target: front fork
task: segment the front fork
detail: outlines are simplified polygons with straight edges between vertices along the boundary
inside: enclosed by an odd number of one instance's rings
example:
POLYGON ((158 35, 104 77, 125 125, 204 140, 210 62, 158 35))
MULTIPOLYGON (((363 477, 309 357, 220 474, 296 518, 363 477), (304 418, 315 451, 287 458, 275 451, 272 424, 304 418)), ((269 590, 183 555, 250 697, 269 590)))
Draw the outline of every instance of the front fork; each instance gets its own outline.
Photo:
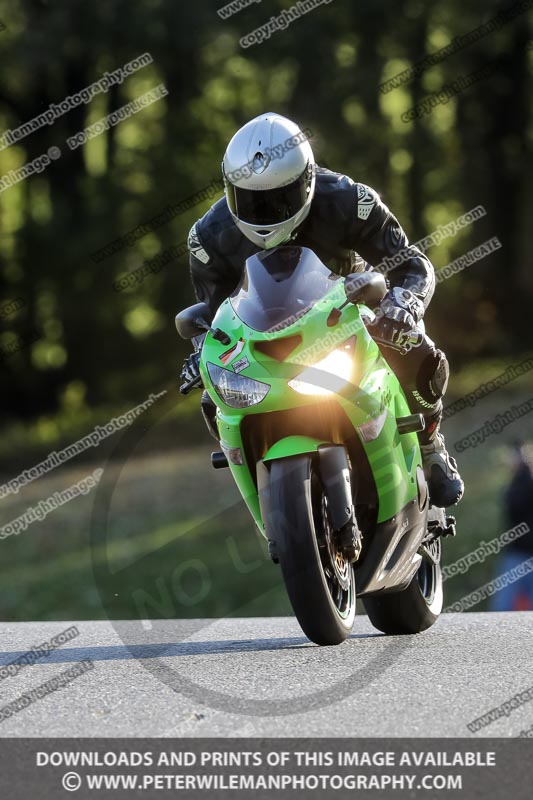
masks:
POLYGON ((350 476, 350 471, 346 449, 340 445, 327 445, 318 448, 318 468, 322 484, 328 503, 329 520, 333 531, 334 537, 342 553, 348 561, 352 562, 357 560, 361 552, 362 546, 362 539, 355 515, 354 500, 357 488, 354 483, 355 475, 350 476))
MULTIPOLYGON (((361 533, 356 520, 354 504, 355 489, 345 448, 341 445, 323 444, 315 447, 316 464, 327 503, 328 516, 335 542, 343 556, 350 562, 356 561, 361 553, 362 545, 361 533)), ((264 461, 257 463, 258 493, 262 519, 265 520, 270 514, 270 473, 264 461)), ((277 555, 274 542, 269 540, 269 552, 273 561, 277 564, 277 555)))

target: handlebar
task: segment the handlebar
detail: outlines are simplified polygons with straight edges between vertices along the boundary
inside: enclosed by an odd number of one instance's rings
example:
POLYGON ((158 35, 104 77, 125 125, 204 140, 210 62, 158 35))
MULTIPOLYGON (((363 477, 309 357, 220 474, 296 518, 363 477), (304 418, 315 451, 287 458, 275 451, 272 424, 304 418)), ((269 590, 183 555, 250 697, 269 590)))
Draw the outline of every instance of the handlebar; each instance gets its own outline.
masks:
POLYGON ((179 388, 180 394, 186 395, 196 387, 200 388, 202 385, 202 380, 200 375, 192 380, 183 384, 179 388))
POLYGON ((414 330, 410 331, 407 331, 401 344, 394 344, 390 342, 390 340, 371 335, 375 342, 379 344, 383 344, 404 354, 414 347, 420 346, 424 339, 424 334, 419 331, 414 330))

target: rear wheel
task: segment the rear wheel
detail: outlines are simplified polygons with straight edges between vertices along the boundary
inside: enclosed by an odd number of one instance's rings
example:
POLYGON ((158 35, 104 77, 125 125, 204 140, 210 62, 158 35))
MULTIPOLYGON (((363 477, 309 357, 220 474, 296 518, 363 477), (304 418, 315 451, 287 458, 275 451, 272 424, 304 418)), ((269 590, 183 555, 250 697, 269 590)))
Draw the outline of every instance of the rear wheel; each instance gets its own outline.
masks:
POLYGON ((421 548, 421 562, 417 572, 408 587, 402 591, 362 598, 369 619, 376 628, 384 633, 394 635, 419 633, 433 625, 442 611, 443 599, 442 576, 440 564, 441 552, 440 538, 421 548))
POLYGON ((342 555, 337 548, 330 525, 327 499, 311 455, 301 455, 272 462, 270 479, 271 523, 274 529, 269 532, 269 537, 274 539, 285 584, 293 610, 302 629, 309 639, 320 645, 335 645, 345 640, 351 631, 355 619, 356 597, 353 567, 342 555))

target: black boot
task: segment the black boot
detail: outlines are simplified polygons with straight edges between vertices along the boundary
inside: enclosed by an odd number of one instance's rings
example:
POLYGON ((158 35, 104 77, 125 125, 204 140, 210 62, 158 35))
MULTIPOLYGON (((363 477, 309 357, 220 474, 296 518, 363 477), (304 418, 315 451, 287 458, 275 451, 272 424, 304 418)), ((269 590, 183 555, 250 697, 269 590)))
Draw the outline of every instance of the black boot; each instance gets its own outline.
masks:
POLYGON ((442 416, 442 405, 439 409, 426 417, 426 428, 419 436, 423 465, 431 502, 434 506, 445 508, 457 504, 463 495, 464 491, 464 484, 459 473, 455 459, 447 453, 444 437, 439 431, 439 427, 442 416))

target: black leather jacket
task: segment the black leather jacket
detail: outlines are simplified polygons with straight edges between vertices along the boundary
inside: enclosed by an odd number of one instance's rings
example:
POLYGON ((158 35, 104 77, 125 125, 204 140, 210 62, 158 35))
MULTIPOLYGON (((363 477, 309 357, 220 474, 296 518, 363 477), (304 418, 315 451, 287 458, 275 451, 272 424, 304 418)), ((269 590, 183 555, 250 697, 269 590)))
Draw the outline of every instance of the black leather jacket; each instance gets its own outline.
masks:
MULTIPOLYGON (((347 176, 317 166, 316 187, 309 214, 292 238, 290 243, 311 248, 330 269, 344 275, 378 266, 385 271, 391 287, 399 286, 411 290, 423 303, 425 309, 429 303, 435 288, 434 270, 430 261, 418 248, 410 246, 406 235, 397 220, 373 189, 353 181, 347 176), (408 246, 408 252, 388 264, 384 261, 402 252, 408 246)), ((197 299, 208 303, 214 313, 219 306, 235 289, 239 283, 246 259, 260 250, 241 233, 233 221, 224 196, 194 225, 189 234, 189 244, 191 276, 197 299)))

